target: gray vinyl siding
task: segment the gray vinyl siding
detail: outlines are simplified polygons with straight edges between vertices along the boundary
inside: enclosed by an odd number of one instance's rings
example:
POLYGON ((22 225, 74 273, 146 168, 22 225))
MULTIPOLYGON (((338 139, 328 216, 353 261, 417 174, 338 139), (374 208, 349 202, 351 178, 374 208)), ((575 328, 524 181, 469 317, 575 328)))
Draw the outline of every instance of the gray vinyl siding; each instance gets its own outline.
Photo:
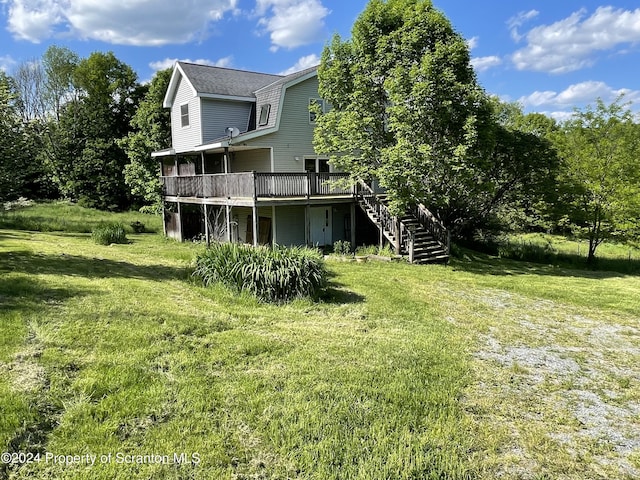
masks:
POLYGON ((173 147, 178 153, 192 150, 196 146, 202 143, 200 123, 200 105, 199 98, 195 97, 188 83, 182 77, 176 92, 171 111, 171 118, 172 140, 173 147), (190 125, 182 128, 180 111, 181 105, 186 103, 189 105, 189 115, 190 125))
POLYGON ((262 90, 257 93, 257 106, 256 111, 259 118, 262 105, 271 104, 270 112, 267 124, 263 126, 257 126, 257 130, 275 127, 279 108, 279 102, 282 89, 282 85, 280 83, 275 87, 262 90))
POLYGON ((270 172, 271 164, 270 149, 258 149, 256 150, 241 151, 235 152, 231 164, 231 172, 247 172, 251 171, 262 172, 270 172))
MULTIPOLYGON (((312 142, 314 125, 309 123, 309 114, 308 110, 309 98, 319 98, 317 77, 313 77, 305 81, 288 88, 285 93, 279 130, 275 133, 247 141, 246 144, 263 145, 267 144, 273 146, 274 162, 274 172, 304 172, 304 161, 296 161, 295 157, 313 156, 315 153, 312 142)), ((271 115, 275 114, 273 109, 271 115)))
POLYGON ((247 130, 252 103, 250 102, 217 100, 201 98, 201 116, 203 128, 203 143, 209 142, 218 139, 227 135, 226 130, 227 127, 236 127, 241 133, 247 130))
POLYGON ((286 206, 286 207, 276 207, 276 226, 275 230, 276 234, 276 243, 284 246, 301 245, 305 245, 306 239, 305 231, 306 227, 305 214, 305 206, 286 206))

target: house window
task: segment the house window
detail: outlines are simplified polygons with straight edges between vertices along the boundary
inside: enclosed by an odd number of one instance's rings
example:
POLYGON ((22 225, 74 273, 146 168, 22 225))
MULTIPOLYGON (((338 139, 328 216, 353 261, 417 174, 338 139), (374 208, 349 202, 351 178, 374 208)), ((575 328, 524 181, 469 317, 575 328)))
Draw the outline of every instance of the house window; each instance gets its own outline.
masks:
POLYGON ((187 127, 190 125, 189 112, 189 106, 188 104, 184 104, 180 106, 181 127, 187 127))
POLYGON ((317 98, 309 98, 309 123, 316 123, 318 115, 325 112, 325 104, 324 100, 317 98))
POLYGON ((265 104, 261 106, 261 107, 259 119, 258 126, 263 126, 268 124, 271 104, 265 104))
POLYGON ((328 173, 331 171, 328 159, 324 158, 312 157, 304 157, 304 168, 306 172, 315 173, 328 173))

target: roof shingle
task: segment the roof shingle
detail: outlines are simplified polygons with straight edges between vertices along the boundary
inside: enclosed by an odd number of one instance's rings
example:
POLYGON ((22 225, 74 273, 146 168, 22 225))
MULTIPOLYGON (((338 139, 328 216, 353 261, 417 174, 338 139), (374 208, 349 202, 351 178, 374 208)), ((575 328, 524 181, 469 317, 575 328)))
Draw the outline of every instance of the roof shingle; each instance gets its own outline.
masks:
POLYGON ((197 92, 208 94, 241 97, 254 97, 254 92, 283 78, 283 76, 237 70, 225 68, 194 64, 183 62, 178 63, 197 92))

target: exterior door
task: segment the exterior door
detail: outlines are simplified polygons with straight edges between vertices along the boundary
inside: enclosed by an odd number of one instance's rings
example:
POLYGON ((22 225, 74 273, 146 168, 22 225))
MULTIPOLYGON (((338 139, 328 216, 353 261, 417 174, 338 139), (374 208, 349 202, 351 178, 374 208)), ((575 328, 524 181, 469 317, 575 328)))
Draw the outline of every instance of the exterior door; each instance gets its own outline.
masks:
POLYGON ((331 214, 332 210, 330 206, 324 207, 310 207, 310 239, 312 245, 324 246, 332 244, 332 219, 331 214))

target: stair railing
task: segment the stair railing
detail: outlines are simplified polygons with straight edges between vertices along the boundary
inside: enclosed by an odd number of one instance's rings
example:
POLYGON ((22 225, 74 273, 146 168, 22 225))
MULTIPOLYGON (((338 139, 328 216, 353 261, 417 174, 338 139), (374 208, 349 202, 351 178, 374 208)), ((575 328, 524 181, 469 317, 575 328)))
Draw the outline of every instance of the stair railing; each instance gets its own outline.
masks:
POLYGON ((363 181, 359 181, 356 191, 356 195, 361 202, 376 215, 379 228, 382 228, 384 234, 386 232, 389 242, 403 237, 399 237, 398 224, 397 218, 391 214, 387 206, 381 202, 377 195, 372 188, 363 181))
POLYGON ((446 250, 447 256, 450 252, 450 233, 440 220, 422 204, 416 204, 411 207, 411 212, 423 227, 433 236, 435 240, 439 242, 446 250))

